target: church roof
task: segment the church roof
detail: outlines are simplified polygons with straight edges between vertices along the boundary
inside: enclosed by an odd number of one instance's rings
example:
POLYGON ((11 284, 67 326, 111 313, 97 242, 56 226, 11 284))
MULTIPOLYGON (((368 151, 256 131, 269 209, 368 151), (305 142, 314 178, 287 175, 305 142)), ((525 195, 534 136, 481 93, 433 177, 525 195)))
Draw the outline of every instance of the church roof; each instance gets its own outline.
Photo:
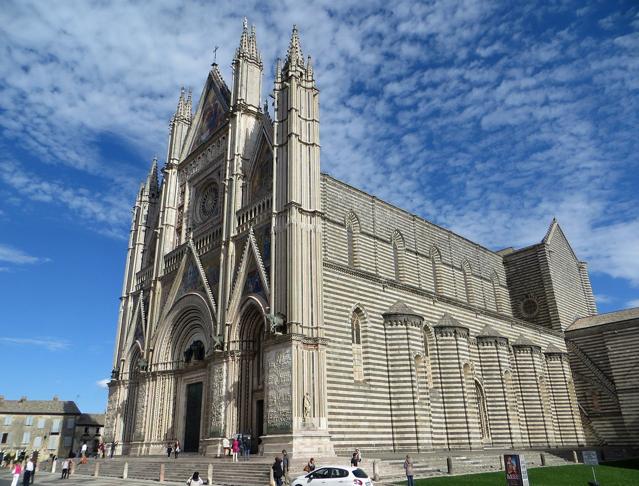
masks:
POLYGON ((456 319, 453 316, 446 312, 442 316, 438 321, 435 326, 444 327, 467 327, 465 326, 464 326, 456 319))
POLYGON ((398 300, 386 311, 382 314, 401 315, 407 315, 420 316, 404 302, 400 300, 398 300))
POLYGON ((105 422, 105 414, 92 414, 82 413, 76 421, 76 425, 95 426, 104 426, 105 422))
POLYGON ((552 343, 548 345, 548 346, 544 352, 546 354, 564 354, 567 352, 562 350, 553 344, 552 343))
POLYGON ((531 346, 540 347, 540 346, 534 343, 534 342, 527 338, 522 335, 521 335, 511 344, 514 346, 531 346))
POLYGON ((487 324, 478 335, 478 337, 505 337, 491 326, 487 324))
POLYGON ((627 321, 635 319, 639 319, 639 307, 590 316, 576 319, 566 330, 568 332, 602 325, 627 321))

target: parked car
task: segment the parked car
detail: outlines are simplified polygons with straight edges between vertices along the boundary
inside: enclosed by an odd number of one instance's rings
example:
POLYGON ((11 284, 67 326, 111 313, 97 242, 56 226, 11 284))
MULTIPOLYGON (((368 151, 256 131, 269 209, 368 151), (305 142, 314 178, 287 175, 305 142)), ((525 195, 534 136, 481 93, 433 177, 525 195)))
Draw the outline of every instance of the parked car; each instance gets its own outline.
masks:
POLYGON ((363 469, 357 467, 335 466, 324 466, 318 468, 312 472, 297 478, 292 482, 292 486, 317 486, 321 485, 332 486, 374 486, 372 481, 367 475, 363 469))

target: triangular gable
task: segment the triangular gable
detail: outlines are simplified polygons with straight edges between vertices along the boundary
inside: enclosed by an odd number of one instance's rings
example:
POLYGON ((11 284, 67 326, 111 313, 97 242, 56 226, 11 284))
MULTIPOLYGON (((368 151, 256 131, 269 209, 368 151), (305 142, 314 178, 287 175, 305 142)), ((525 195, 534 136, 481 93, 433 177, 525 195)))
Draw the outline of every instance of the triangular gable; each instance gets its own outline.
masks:
POLYGON ((144 305, 144 293, 141 291, 135 306, 133 315, 129 325, 127 340, 127 348, 129 348, 137 341, 143 353, 144 352, 144 348, 146 332, 146 313, 144 305))
POLYGON ((262 128, 256 148, 247 166, 245 171, 248 181, 248 188, 249 200, 252 202, 264 198, 267 194, 272 193, 273 177, 273 152, 272 143, 262 125, 262 128))
POLYGON ((230 104, 230 91, 222 79, 217 66, 214 66, 209 73, 206 83, 199 100, 197 109, 187 136, 181 156, 182 161, 198 147, 205 142, 225 123, 230 104))
POLYGON ((238 270, 233 287, 229 303, 227 315, 230 321, 234 319, 236 313, 239 309, 241 299, 245 292, 244 292, 249 274, 250 264, 254 261, 259 279, 264 291, 267 301, 270 297, 270 289, 268 279, 260 252, 255 237, 252 226, 249 231, 249 235, 245 244, 238 270))
POLYGON ((212 323, 214 328, 217 326, 217 310, 216 303, 203 267, 199 258, 192 240, 189 240, 189 243, 183 256, 162 311, 162 320, 164 320, 177 300, 186 294, 195 291, 203 292, 206 295, 208 303, 211 309, 213 318, 215 322, 212 323))
POLYGON ((553 218, 548 230, 542 241, 546 245, 550 245, 552 240, 556 238, 562 238, 566 245, 570 251, 576 262, 580 262, 576 255, 571 245, 560 226, 556 218, 553 218))

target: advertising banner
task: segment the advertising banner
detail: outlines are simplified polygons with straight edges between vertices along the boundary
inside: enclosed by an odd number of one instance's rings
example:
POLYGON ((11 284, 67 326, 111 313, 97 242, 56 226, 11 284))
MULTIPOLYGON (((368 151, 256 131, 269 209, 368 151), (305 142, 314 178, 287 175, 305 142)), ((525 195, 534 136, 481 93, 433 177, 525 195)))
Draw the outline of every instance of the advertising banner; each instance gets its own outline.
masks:
POLYGON ((506 482, 507 486, 529 486, 526 464, 523 455, 513 454, 504 454, 504 462, 506 477, 506 482))

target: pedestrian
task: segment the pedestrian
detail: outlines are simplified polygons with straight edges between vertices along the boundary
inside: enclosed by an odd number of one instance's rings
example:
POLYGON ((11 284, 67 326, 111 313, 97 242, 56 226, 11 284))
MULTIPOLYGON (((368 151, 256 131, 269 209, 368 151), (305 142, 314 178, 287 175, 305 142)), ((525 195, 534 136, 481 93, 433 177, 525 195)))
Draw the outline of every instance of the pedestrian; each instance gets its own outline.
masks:
POLYGON ((362 456, 359 448, 356 448, 355 450, 356 458, 357 456, 358 466, 360 462, 361 464, 362 459, 362 456))
POLYGON ((354 467, 358 467, 358 461, 357 454, 355 451, 352 455, 351 462, 351 466, 354 467))
POLYGON ((20 475, 22 472, 22 467, 20 462, 17 462, 14 466, 12 473, 13 477, 12 481, 11 486, 17 486, 19 479, 20 475))
POLYGON ((229 439, 225 437, 222 442, 223 443, 224 455, 225 456, 229 455, 230 450, 230 446, 229 439))
POLYGON ((233 440, 232 447, 232 462, 238 462, 238 454, 240 449, 240 445, 239 441, 237 437, 236 436, 233 440))
POLYGON ((247 462, 250 458, 251 450, 251 445, 250 436, 246 435, 242 437, 242 441, 244 448, 244 458, 247 462))
POLYGON ((110 458, 113 458, 117 443, 114 439, 111 443, 110 454, 110 458))
POLYGON ((274 480, 276 484, 276 486, 282 486, 283 483, 282 476, 283 478, 282 460, 278 455, 277 457, 276 455, 274 464, 272 465, 273 477, 274 480))
POLYGON ((407 455, 404 464, 405 473, 407 478, 407 486, 414 486, 414 474, 413 463, 409 455, 407 455))
POLYGON ((308 473, 314 471, 316 467, 314 460, 315 459, 311 457, 309 461, 305 467, 304 466, 304 471, 308 473))
POLYGON ((62 472, 61 479, 68 479, 69 473, 69 459, 65 459, 62 463, 62 472))
POLYGON ((88 447, 86 442, 84 442, 81 447, 81 456, 82 458, 86 457, 87 453, 87 449, 88 447))
POLYGON ((177 459, 179 454, 181 451, 180 444, 179 440, 176 440, 175 444, 174 453, 174 458, 177 459))
POLYGON ((31 478, 33 474, 34 470, 34 464, 31 458, 29 458, 26 465, 23 475, 23 486, 28 486, 31 482, 31 478))
POLYGON ((285 478, 287 483, 288 483, 289 463, 289 458, 286 450, 282 450, 282 467, 284 478, 285 478))
POLYGON ((199 472, 195 471, 192 475, 187 481, 186 484, 189 485, 202 485, 204 484, 203 480, 199 477, 199 472))
POLYGON ((167 457, 169 458, 171 457, 172 449, 173 451, 172 444, 170 443, 168 443, 166 449, 167 453, 167 457))

